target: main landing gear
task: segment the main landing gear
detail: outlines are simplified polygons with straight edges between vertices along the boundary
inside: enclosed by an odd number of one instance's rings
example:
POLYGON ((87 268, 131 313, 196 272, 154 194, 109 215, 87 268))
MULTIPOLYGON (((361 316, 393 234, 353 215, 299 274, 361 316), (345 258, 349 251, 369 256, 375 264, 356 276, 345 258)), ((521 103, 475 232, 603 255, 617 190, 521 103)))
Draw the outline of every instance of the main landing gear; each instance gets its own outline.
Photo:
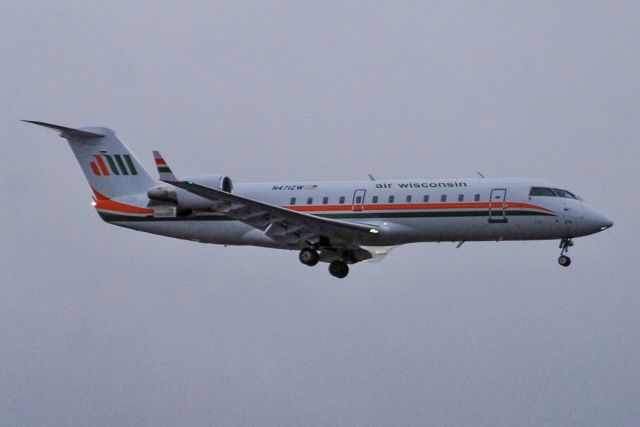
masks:
POLYGON ((308 266, 314 266, 318 263, 320 258, 318 252, 310 248, 305 248, 300 251, 299 256, 299 260, 304 264, 308 266))
POLYGON ((561 253, 559 259, 558 257, 558 262, 561 266, 566 267, 568 267, 571 263, 571 259, 567 256, 563 254, 567 252, 569 247, 573 246, 574 243, 572 242, 571 238, 563 238, 560 243, 561 253))
POLYGON ((349 271, 349 266, 343 261, 335 260, 330 263, 329 267, 329 271, 331 275, 337 278, 344 278, 348 275, 349 271))
MULTIPOLYGON (((305 248, 300 251, 299 256, 299 261, 308 266, 314 266, 319 263, 320 257, 319 253, 315 250, 311 248, 305 248)), ((345 278, 349 272, 349 268, 346 262, 339 260, 335 260, 330 263, 329 267, 329 271, 331 275, 337 278, 345 278)))

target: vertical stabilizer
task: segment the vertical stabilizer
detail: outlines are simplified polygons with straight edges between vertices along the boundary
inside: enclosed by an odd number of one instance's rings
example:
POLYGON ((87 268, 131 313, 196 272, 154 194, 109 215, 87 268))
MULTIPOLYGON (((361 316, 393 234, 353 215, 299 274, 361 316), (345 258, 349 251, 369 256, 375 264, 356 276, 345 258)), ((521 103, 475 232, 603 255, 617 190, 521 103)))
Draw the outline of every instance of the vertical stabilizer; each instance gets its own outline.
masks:
POLYGON ((119 139, 111 129, 99 127, 76 129, 40 122, 24 120, 27 122, 39 125, 58 131, 60 136, 67 140, 85 176, 96 196, 103 196, 107 198, 115 198, 142 193, 146 194, 147 190, 157 184, 123 143, 119 139))

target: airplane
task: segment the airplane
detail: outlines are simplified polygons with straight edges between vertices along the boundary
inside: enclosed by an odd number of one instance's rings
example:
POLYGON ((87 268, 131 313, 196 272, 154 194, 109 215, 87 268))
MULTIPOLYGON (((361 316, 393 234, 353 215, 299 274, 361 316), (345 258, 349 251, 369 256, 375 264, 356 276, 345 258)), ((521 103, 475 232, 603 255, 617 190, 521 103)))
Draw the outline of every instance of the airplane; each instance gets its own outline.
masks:
POLYGON ((545 240, 560 239, 558 264, 568 267, 572 261, 566 254, 574 238, 593 234, 612 227, 612 221, 571 192, 543 180, 528 178, 411 179, 387 180, 337 181, 248 183, 236 184, 228 176, 220 175, 176 177, 163 157, 156 150, 153 154, 159 178, 153 179, 111 129, 100 127, 71 128, 38 121, 23 120, 56 131, 67 140, 93 192, 93 205, 102 219, 107 223, 139 231, 198 242, 227 245, 248 245, 299 251, 299 261, 308 266, 324 262, 329 264, 329 273, 341 279, 348 275, 350 265, 365 261, 379 261, 396 246, 417 242, 457 242, 457 247, 469 241, 545 240))

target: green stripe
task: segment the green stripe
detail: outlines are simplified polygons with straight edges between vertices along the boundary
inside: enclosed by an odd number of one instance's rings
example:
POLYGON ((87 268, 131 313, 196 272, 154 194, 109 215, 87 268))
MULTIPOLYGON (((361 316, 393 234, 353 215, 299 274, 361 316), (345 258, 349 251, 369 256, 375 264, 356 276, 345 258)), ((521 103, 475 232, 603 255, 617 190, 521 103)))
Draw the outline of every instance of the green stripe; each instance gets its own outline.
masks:
POLYGON ((129 174, 120 155, 118 154, 114 155, 114 156, 119 167, 123 174, 124 175, 129 175, 129 174))
POLYGON ((113 160, 111 156, 109 155, 104 155, 105 159, 106 158, 109 165, 112 171, 115 175, 120 175, 120 173, 113 160))
POLYGON ((172 173, 170 168, 167 166, 157 166, 158 172, 165 173, 172 173))
POLYGON ((129 154, 125 154, 123 155, 127 164, 132 175, 137 175, 137 171, 133 162, 130 155, 129 154))

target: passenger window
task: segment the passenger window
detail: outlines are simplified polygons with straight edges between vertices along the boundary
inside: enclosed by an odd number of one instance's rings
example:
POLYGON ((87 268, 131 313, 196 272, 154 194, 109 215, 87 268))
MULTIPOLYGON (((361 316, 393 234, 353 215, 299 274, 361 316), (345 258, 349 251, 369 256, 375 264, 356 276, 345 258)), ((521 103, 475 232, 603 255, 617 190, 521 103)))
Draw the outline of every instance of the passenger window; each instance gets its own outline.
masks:
POLYGON ((412 196, 411 195, 407 195, 406 198, 406 203, 411 203, 412 199, 412 196))
POLYGON ((290 200, 290 205, 295 205, 296 203, 296 198, 294 197, 293 196, 290 200))
POLYGON ((327 197, 323 197, 322 202, 322 203, 326 205, 327 203, 328 205, 328 201, 330 199, 327 197))
POLYGON ((355 203, 356 204, 361 204, 362 202, 362 197, 360 196, 356 196, 355 203))
POLYGON ((373 196, 372 199, 372 203, 378 203, 378 196, 376 195, 377 196, 373 196))
POLYGON ((441 195, 441 202, 446 202, 447 198, 447 196, 445 195, 441 195))
POLYGON ((552 189, 548 188, 540 187, 532 187, 529 196, 538 196, 555 197, 555 194, 552 189))
POLYGON ((307 204, 309 205, 313 204, 313 199, 312 197, 308 197, 307 200, 307 204))
POLYGON ((464 198, 464 195, 462 194, 461 193, 458 197, 458 202, 463 202, 464 198))
POLYGON ((424 195, 423 200, 424 203, 428 203, 429 201, 429 195, 424 195))
POLYGON ((339 203, 342 204, 346 203, 345 202, 345 197, 343 196, 342 195, 339 199, 339 203))
POLYGON ((475 194, 474 199, 474 201, 478 202, 480 199, 480 194, 475 194))
POLYGON ((394 201, 394 196, 392 195, 391 194, 388 198, 388 203, 393 203, 394 201))

